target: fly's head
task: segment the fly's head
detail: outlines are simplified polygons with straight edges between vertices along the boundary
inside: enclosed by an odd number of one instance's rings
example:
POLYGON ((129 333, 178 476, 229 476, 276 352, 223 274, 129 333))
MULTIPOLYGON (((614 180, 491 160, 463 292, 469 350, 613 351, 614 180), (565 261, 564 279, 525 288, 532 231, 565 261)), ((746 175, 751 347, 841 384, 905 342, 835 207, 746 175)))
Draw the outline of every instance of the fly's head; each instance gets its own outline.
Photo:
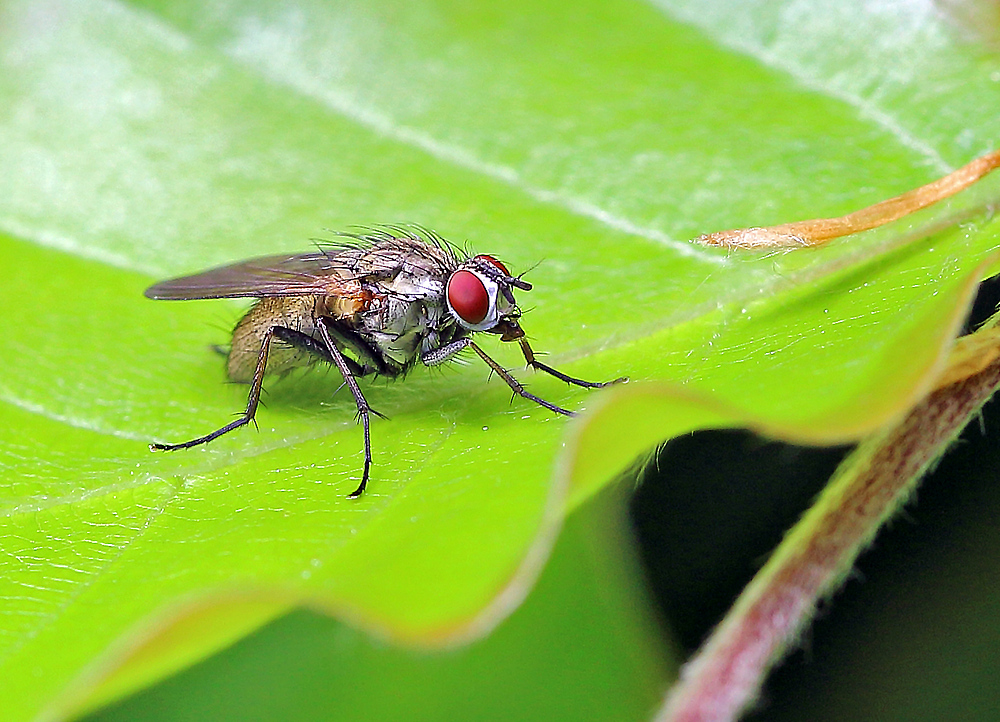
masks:
POLYGON ((445 297, 449 311, 460 326, 470 331, 501 334, 501 341, 513 341, 521 338, 525 335, 518 322, 521 312, 514 299, 513 289, 531 290, 531 285, 520 278, 511 276, 503 263, 488 255, 478 255, 463 263, 449 278, 446 286, 445 297))

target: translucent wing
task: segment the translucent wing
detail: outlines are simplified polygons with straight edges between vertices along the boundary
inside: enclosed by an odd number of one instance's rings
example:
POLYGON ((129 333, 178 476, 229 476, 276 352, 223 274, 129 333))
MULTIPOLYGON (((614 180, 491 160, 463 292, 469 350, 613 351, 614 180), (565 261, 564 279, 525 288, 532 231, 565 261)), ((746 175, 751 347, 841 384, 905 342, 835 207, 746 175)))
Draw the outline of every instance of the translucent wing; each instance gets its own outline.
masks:
POLYGON ((247 260, 205 271, 197 274, 164 281, 152 286, 145 291, 147 298, 165 300, 180 300, 249 297, 290 296, 315 294, 334 295, 347 290, 346 286, 357 278, 347 264, 351 250, 338 252, 315 252, 302 254, 270 256, 247 260))

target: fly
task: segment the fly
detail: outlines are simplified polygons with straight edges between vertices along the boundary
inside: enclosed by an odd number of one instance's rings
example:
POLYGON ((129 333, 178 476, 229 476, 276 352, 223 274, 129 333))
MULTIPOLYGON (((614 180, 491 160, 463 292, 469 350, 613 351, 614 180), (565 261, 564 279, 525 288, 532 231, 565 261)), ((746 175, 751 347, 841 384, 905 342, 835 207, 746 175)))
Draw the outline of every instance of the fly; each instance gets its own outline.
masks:
POLYGON ((517 342, 528 365, 575 386, 598 388, 622 381, 590 382, 569 376, 537 360, 518 322, 521 316, 512 289, 530 291, 532 286, 491 255, 467 255, 434 233, 387 226, 359 234, 343 234, 345 240, 308 253, 256 258, 155 284, 144 293, 150 299, 173 300, 251 297, 259 300, 235 326, 227 361, 228 379, 251 385, 246 409, 237 419, 205 435, 177 444, 151 443, 151 450, 178 450, 205 444, 254 420, 265 376, 325 362, 337 366, 354 398, 364 434, 364 463, 362 481, 349 498, 361 496, 367 486, 372 460, 368 417, 374 414, 356 380, 367 375, 400 377, 418 363, 435 367, 454 359, 461 351, 471 348, 516 394, 561 415, 575 414, 532 394, 473 341, 474 332, 498 334, 503 342, 517 342))

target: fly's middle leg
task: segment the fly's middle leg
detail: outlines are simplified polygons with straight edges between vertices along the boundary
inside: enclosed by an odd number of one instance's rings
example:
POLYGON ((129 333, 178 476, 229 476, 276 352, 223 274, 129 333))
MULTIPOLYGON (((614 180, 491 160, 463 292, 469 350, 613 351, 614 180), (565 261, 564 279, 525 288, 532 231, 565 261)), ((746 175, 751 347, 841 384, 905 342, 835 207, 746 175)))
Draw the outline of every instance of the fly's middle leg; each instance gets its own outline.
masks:
POLYGON ((355 400, 358 412, 358 416, 363 426, 364 444, 364 462, 362 479, 356 490, 350 494, 347 498, 357 498, 364 492, 368 482, 372 460, 369 425, 369 414, 381 415, 370 407, 359 387, 348 360, 340 351, 334 342, 326 325, 321 319, 317 325, 320 337, 325 345, 330 357, 341 373, 355 400))

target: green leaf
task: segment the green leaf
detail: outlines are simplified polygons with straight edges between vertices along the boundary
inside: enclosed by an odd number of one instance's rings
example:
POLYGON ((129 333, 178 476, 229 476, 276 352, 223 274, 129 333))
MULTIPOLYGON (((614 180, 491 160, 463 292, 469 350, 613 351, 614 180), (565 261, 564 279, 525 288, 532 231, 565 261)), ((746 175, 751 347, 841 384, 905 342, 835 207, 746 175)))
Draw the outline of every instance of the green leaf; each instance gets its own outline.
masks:
MULTIPOLYGON (((770 431, 802 429, 799 439, 842 440, 892 419, 928 386, 995 243, 996 226, 980 212, 998 193, 998 179, 894 226, 810 252, 728 256, 685 241, 705 231, 841 213, 906 190, 971 159, 995 142, 996 64, 948 38, 939 18, 884 34, 888 54, 921 42, 898 77, 870 47, 885 25, 874 23, 835 43, 826 33, 841 11, 796 2, 742 31, 721 2, 704 13, 634 4, 296 3, 9 4, 0 9, 0 247, 8 272, 0 297, 6 327, 0 343, 2 522, 0 529, 0 677, 4 720, 74 708, 99 680, 132 659, 111 685, 118 693, 197 658, 292 604, 306 602, 395 640, 437 645, 486 633, 526 595, 558 530, 568 486, 551 475, 567 422, 516 399, 478 363, 363 387, 374 407, 392 419, 373 423, 374 472, 366 497, 348 501, 360 473, 361 438, 335 372, 271 382, 257 433, 244 430, 187 453, 149 454, 148 440, 183 440, 218 427, 244 406, 246 388, 227 385, 211 344, 224 343, 241 307, 231 302, 153 303, 140 295, 153 280, 259 254, 304 250, 324 229, 382 222, 418 222, 523 270, 533 267, 525 328, 553 365, 589 379, 633 378, 616 396, 586 393, 540 375, 531 376, 531 391, 562 406, 594 408, 592 420, 574 427, 573 504, 593 494, 647 446, 679 430, 740 419, 770 431), (150 635, 214 604, 229 610, 198 646, 189 635, 151 655, 150 635)), ((485 348, 507 366, 519 364, 515 351, 491 341, 485 348)))
POLYGON ((675 673, 674 664, 665 664, 662 634, 649 617, 644 585, 638 584, 628 545, 623 544, 622 510, 613 497, 624 496, 616 490, 569 518, 530 597, 489 636, 458 649, 414 652, 385 644, 328 617, 298 612, 275 622, 227 650, 145 692, 96 713, 87 722, 196 719, 228 720, 265 719, 300 720, 318 719, 423 720, 645 719, 661 698, 664 685, 675 673))

